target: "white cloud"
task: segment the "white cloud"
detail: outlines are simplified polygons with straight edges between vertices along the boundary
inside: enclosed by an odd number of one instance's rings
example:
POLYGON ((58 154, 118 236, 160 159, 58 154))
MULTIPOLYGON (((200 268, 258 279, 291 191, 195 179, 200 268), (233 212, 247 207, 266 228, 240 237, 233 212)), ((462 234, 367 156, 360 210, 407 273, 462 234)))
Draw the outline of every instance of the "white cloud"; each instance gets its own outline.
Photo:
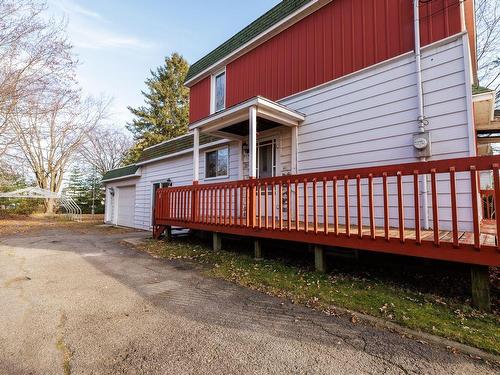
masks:
POLYGON ((102 15, 95 11, 84 7, 80 5, 74 0, 50 0, 49 4, 69 18, 68 30, 70 33, 71 39, 74 45, 79 48, 92 49, 146 49, 151 48, 155 45, 149 41, 141 39, 135 36, 117 32, 110 28, 110 24, 102 15))
POLYGON ((102 16, 96 12, 86 8, 71 0, 49 0, 49 3, 60 9, 63 12, 70 15, 75 14, 91 18, 98 19, 102 19, 102 16))
POLYGON ((136 37, 112 32, 102 29, 78 28, 70 27, 70 31, 72 35, 72 41, 75 46, 80 48, 95 49, 123 48, 136 49, 146 49, 151 48, 155 45, 152 42, 146 41, 136 37))

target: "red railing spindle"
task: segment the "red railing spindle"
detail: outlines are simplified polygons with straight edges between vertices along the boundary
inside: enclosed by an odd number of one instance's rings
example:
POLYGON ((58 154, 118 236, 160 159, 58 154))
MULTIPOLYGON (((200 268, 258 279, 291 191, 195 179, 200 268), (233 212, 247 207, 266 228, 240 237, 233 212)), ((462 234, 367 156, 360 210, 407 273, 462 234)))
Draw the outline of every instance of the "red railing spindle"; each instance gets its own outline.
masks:
POLYGON ((268 186, 267 181, 264 185, 265 192, 264 195, 265 216, 265 228, 268 229, 269 229, 269 225, 268 208, 268 186))
POLYGON ((273 180, 273 182, 271 184, 271 217, 272 221, 271 226, 273 229, 276 229, 276 209, 277 211, 276 202, 276 185, 273 180))
POLYGON ((350 238, 350 214, 349 193, 349 177, 346 175, 344 178, 344 187, 345 215, 345 232, 348 238, 349 236, 350 238))
POLYGON ((384 211, 384 232, 385 238, 387 241, 390 239, 389 224, 389 205, 388 184, 388 176, 386 172, 385 171, 382 175, 383 179, 383 189, 384 211))
POLYGON ((405 243, 405 226, 404 209, 403 192, 402 173, 397 171, 398 198, 398 205, 399 227, 399 236, 401 243, 405 243))
POLYGON ((357 201, 358 231, 358 237, 361 238, 363 237, 363 233, 362 212, 362 203, 361 182, 361 176, 358 174, 356 177, 356 187, 357 201))
POLYGON ((291 181, 289 180, 287 180, 287 227, 288 231, 291 231, 291 181))
POLYGON ((436 169, 431 169, 431 185, 432 195, 433 221, 434 243, 438 247, 440 243, 439 222, 438 201, 437 183, 436 174, 436 169))
POLYGON ((480 250, 480 229, 478 207, 478 176, 476 166, 470 166, 471 188, 472 205, 473 215, 473 219, 474 241, 474 245, 475 249, 480 250))
POLYGON ((233 224, 233 207, 237 206, 234 204, 233 206, 233 191, 234 187, 230 185, 229 190, 229 225, 232 226, 233 224))
POLYGON ((294 184, 295 188, 295 230, 298 231, 299 231, 300 227, 299 226, 299 184, 298 180, 295 180, 294 184))
POLYGON ((415 231, 415 239, 417 244, 421 244, 421 234, 420 211, 420 200, 419 177, 419 170, 413 171, 414 199, 414 209, 415 231))
POLYGON ((494 204, 496 224, 496 238, 497 250, 500 250, 500 210, 499 212, 500 204, 500 181, 499 168, 499 164, 496 163, 492 165, 495 192, 494 195, 494 204))
POLYGON ((452 218, 452 230, 453 246, 457 249, 459 245, 458 224, 457 198, 456 193, 456 171, 455 167, 450 167, 449 172, 450 170, 450 196, 451 200, 452 218))
POLYGON ((333 222, 334 228, 334 233, 337 237, 339 228, 338 219, 338 191, 337 178, 335 175, 333 179, 332 190, 333 210, 333 216, 334 224, 333 222))
POLYGON ((328 235, 329 230, 328 215, 328 206, 327 185, 327 179, 325 176, 323 179, 323 217, 324 233, 328 235))
POLYGON ((283 185, 282 181, 279 181, 279 229, 282 230, 283 230, 283 185))
POLYGON ((373 181, 373 174, 370 173, 368 177, 369 203, 370 226, 370 235, 372 239, 376 238, 375 218, 374 207, 374 202, 373 181))
POLYGON ((257 212, 258 224, 258 228, 261 228, 262 226, 261 204, 261 186, 259 182, 257 185, 256 191, 257 195, 257 212))
POLYGON ((243 185, 240 185, 240 193, 239 195, 240 203, 239 218, 239 222, 240 226, 243 226, 243 185))
POLYGON ((304 203, 304 230, 307 234, 308 230, 308 198, 307 183, 307 179, 304 179, 303 183, 304 195, 304 199, 303 197, 304 203))
POLYGON ((317 234, 318 232, 318 223, 317 204, 317 179, 315 178, 314 177, 312 186, 313 190, 313 217, 314 233, 317 234))

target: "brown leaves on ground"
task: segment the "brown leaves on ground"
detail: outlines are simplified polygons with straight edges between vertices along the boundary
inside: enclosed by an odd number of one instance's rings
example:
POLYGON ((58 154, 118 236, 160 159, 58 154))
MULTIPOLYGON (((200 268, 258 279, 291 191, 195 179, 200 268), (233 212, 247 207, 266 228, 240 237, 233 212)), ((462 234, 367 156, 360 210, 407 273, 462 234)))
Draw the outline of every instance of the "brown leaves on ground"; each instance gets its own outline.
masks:
POLYGON ((95 225, 103 222, 103 215, 95 215, 93 219, 90 215, 83 215, 83 219, 82 222, 77 222, 67 219, 65 215, 46 216, 42 215, 25 216, 15 215, 0 218, 0 237, 36 232, 50 228, 67 228, 84 231, 90 229, 95 228, 95 225))

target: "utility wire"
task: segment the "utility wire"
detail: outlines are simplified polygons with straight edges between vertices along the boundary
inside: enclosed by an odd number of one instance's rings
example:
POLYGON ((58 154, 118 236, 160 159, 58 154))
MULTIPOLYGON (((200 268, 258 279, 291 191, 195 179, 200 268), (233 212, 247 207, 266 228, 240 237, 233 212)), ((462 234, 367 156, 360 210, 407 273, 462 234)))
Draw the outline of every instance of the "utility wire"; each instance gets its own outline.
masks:
MULTIPOLYGON (((421 20, 425 20, 426 19, 434 16, 438 14, 443 12, 449 8, 456 6, 459 6, 460 4, 465 2, 467 0, 457 0, 459 1, 449 4, 441 9, 425 16, 424 17, 420 17, 421 20)), ((433 0, 420 0, 420 4, 419 7, 422 7, 426 5, 426 4, 430 4, 433 0)))

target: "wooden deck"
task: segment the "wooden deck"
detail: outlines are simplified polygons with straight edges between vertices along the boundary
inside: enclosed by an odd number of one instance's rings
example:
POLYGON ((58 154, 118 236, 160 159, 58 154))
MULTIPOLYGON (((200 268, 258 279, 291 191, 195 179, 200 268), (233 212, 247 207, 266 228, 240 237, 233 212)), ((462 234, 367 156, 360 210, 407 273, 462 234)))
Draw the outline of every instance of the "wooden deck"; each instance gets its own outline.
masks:
POLYGON ((480 198, 478 186, 478 171, 493 170, 495 178, 494 202, 500 201, 500 178, 499 174, 500 156, 488 156, 337 171, 211 184, 196 184, 157 190, 154 233, 156 238, 169 226, 179 226, 193 229, 261 238, 270 238, 436 259, 480 265, 500 266, 500 248, 497 240, 500 231, 498 220, 482 220, 481 215, 480 198), (434 220, 429 221, 430 229, 423 226, 424 216, 421 200, 421 182, 429 180, 429 210, 434 220), (464 186, 469 186, 468 199, 464 199, 464 186), (463 209, 469 209, 472 217, 464 217, 463 209), (441 220, 448 213, 451 220, 441 220), (458 183, 457 173, 462 174, 458 183), (463 230, 466 225, 472 229, 463 230))

